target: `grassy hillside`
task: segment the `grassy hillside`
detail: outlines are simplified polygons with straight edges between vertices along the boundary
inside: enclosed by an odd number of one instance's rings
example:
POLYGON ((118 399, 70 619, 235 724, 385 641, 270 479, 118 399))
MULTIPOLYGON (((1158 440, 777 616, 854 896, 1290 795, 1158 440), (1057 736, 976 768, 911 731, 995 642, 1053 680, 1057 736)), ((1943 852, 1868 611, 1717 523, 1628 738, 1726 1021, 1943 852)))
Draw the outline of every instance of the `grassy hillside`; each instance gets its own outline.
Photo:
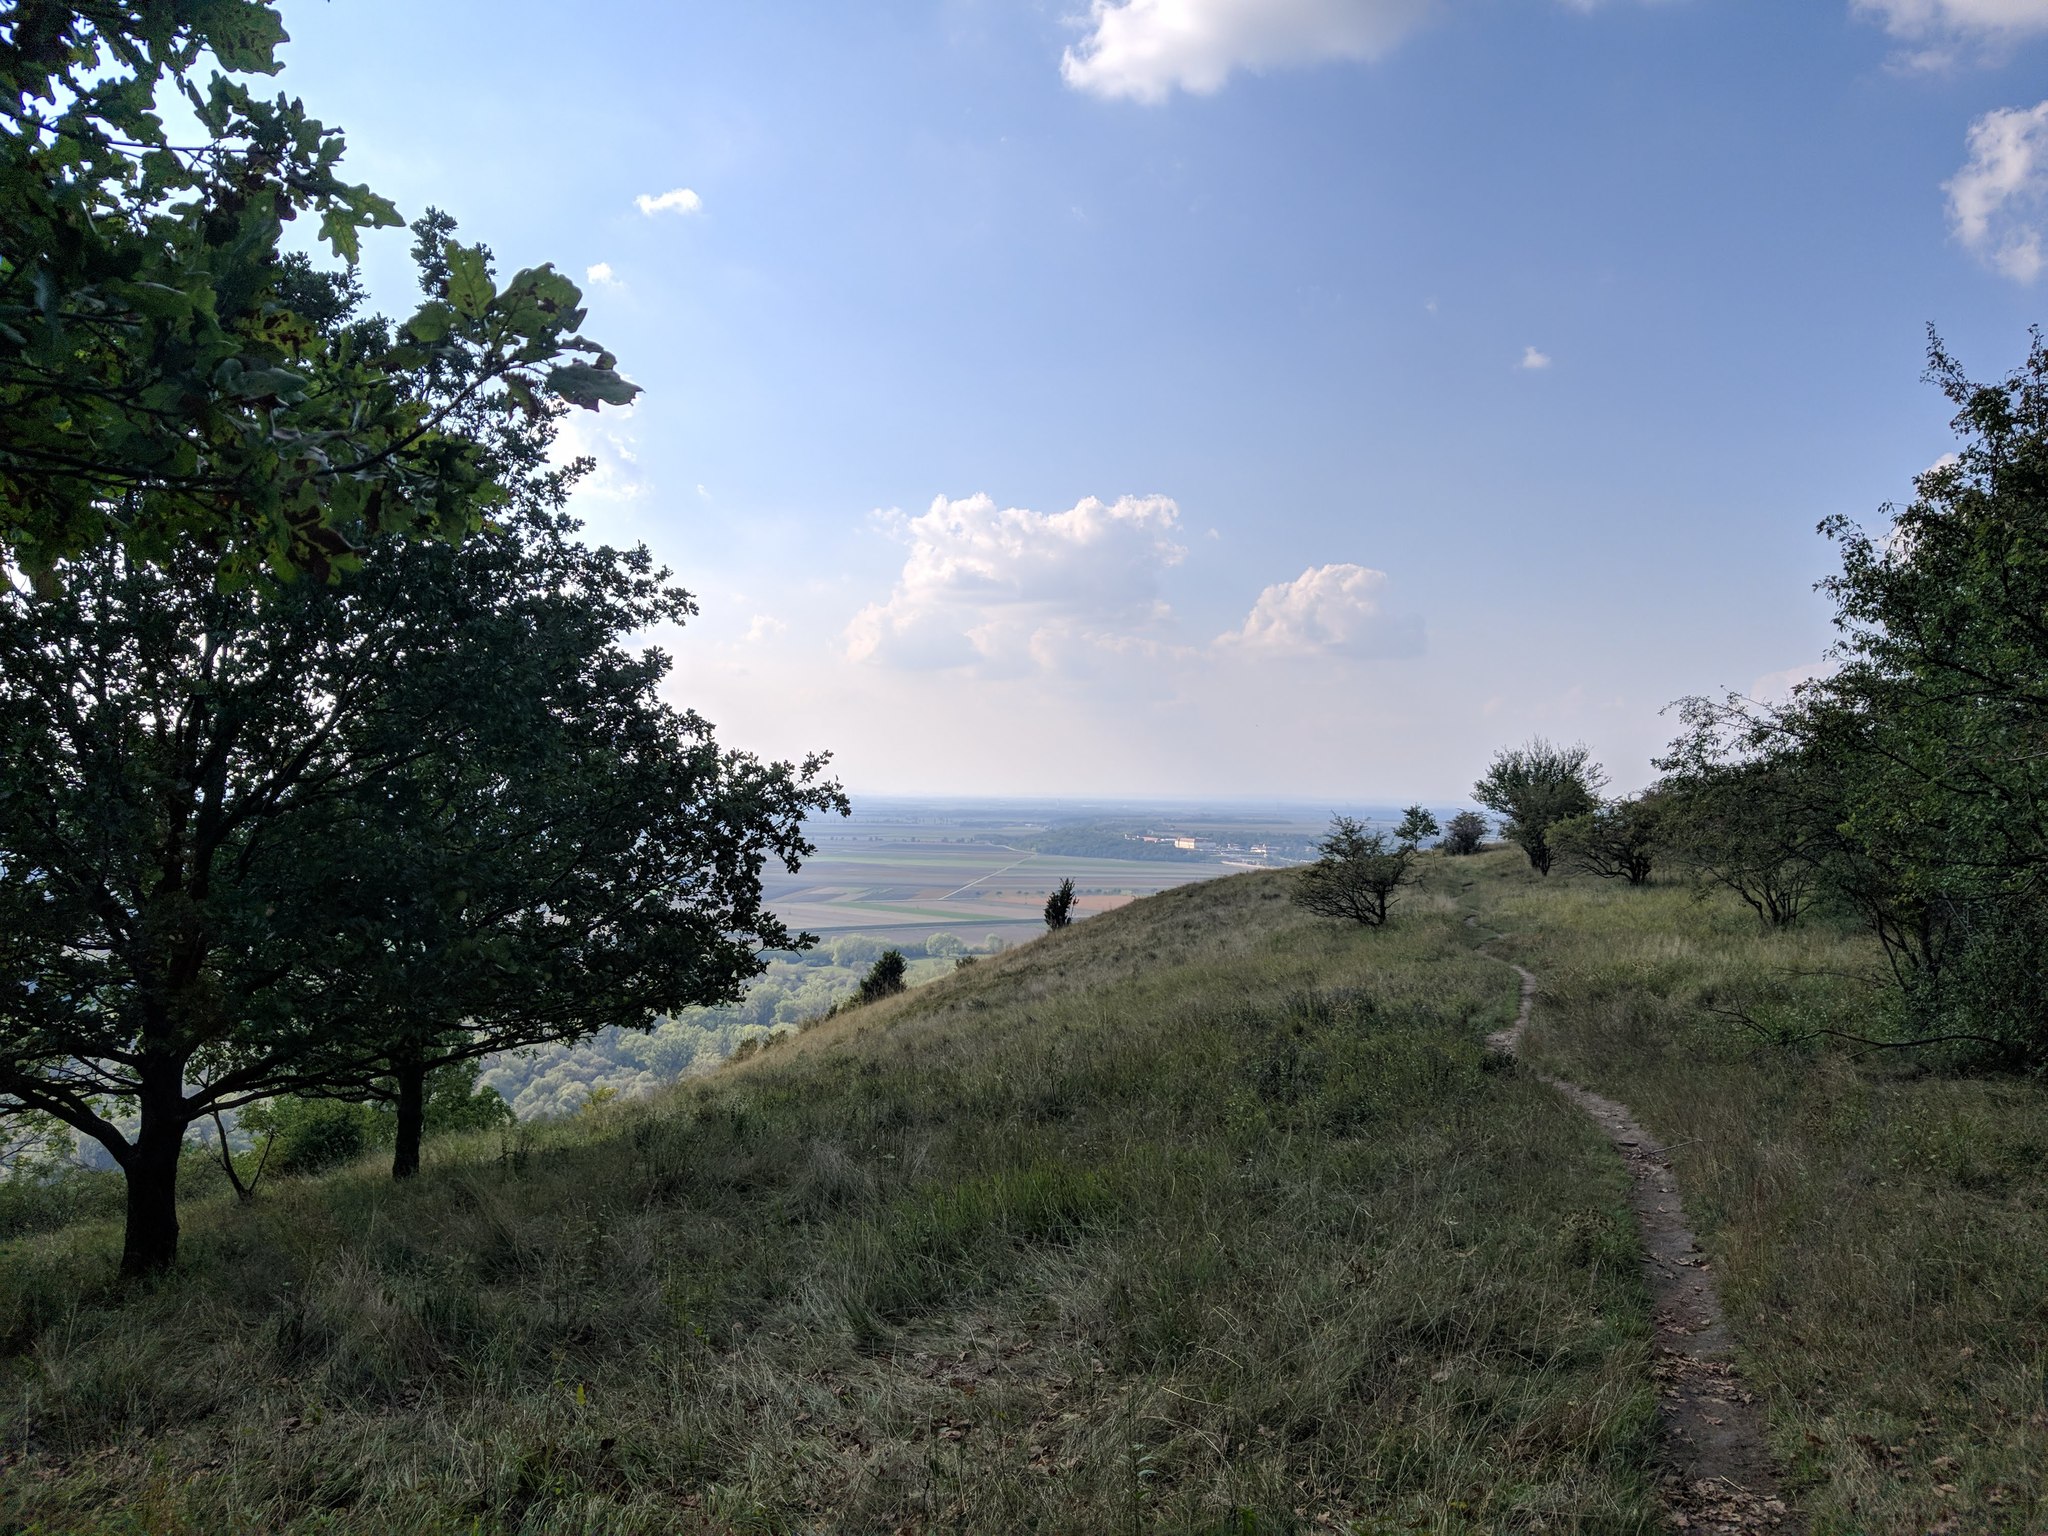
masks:
POLYGON ((1733 901, 1698 901, 1675 883, 1638 890, 1593 881, 1543 882, 1503 861, 1459 893, 1512 936, 1493 948, 1534 968, 1543 979, 1528 1048, 1534 1064, 1626 1101, 1669 1144, 1688 1210, 1715 1260, 1731 1322, 1747 1349, 1750 1385, 1766 1395, 1778 1449, 1816 1532, 2040 1532, 2048 1528, 2048 1086, 2037 1080, 1948 1076, 1909 1054, 1865 1050, 1819 1031, 1865 1034, 1882 994, 1867 981, 1881 960, 1862 932, 1817 921, 1769 935, 1733 901))
POLYGON ((87 1222, 0 1248, 0 1530, 61 1532, 1274 1531, 1648 1531, 1659 1527, 1650 1468, 1656 1413, 1636 1248, 1613 1152, 1564 1100, 1480 1047, 1513 1013, 1513 975, 1478 950, 1468 913, 1543 979, 1528 1049, 1536 1063, 1624 1100, 1668 1143, 1798 1499, 1816 1532, 2039 1532, 2048 1518, 2048 1095, 2039 1084, 1955 1079, 1818 1040, 1787 1048, 1758 1037, 1855 1023, 1868 950, 1825 925, 1765 936, 1746 913, 1668 885, 1639 890, 1537 877, 1505 854, 1437 861, 1391 931, 1369 933, 1310 918, 1284 900, 1286 874, 1251 874, 1163 893, 822 1026, 666 1094, 504 1136, 433 1144, 425 1176, 398 1188, 370 1168, 267 1188, 253 1207, 195 1197, 183 1271, 145 1295, 110 1291, 117 1232, 87 1222))
POLYGON ((1256 874, 1168 892, 849 1016, 671 1094, 510 1138, 439 1144, 414 1187, 395 1188, 369 1168, 190 1210, 185 1269, 149 1295, 110 1296, 114 1232, 89 1226, 20 1242, 4 1255, 5 1520, 46 1531, 517 1531, 1306 1529, 1642 1528, 1649 1516, 1643 1453, 1652 1418, 1639 1290, 1617 1173, 1597 1136, 1529 1079, 1490 1069, 1478 1042, 1511 1014, 1513 978, 1478 955, 1447 899, 1418 903, 1398 931, 1369 935, 1305 917, 1283 899, 1283 877, 1256 874))

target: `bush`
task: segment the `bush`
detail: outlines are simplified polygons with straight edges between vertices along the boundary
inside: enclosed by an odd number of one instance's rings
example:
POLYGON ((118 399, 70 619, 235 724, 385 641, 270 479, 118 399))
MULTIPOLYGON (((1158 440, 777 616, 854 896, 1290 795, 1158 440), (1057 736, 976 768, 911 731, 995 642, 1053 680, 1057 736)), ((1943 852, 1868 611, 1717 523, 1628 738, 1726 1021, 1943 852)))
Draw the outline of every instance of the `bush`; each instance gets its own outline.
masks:
POLYGON ((1553 852, 1571 868, 1603 878, 1621 878, 1635 887, 1646 883, 1665 844, 1665 797, 1653 792, 1618 801, 1556 823, 1546 836, 1553 852))
POLYGON ((237 1127, 261 1137, 276 1137, 267 1166, 282 1174, 314 1174, 353 1161, 391 1138, 393 1126, 391 1117, 368 1104, 330 1100, 283 1097, 249 1107, 238 1116, 237 1127))
POLYGON ((1048 899, 1044 909, 1044 920, 1048 930, 1058 930, 1069 926, 1073 920, 1073 912, 1077 899, 1074 883, 1071 878, 1066 878, 1048 899))
POLYGON ((1298 875, 1293 893, 1296 903, 1318 914, 1350 920, 1373 928, 1385 925, 1390 902, 1397 888, 1407 880, 1416 849, 1410 842, 1390 842, 1384 832, 1368 832, 1360 821, 1341 815, 1333 821, 1330 832, 1318 846, 1321 857, 1298 875))
POLYGON ((1401 821, 1394 832, 1397 842, 1413 846, 1419 846, 1430 839, 1438 836, 1441 829, 1433 814, 1419 804, 1407 808, 1401 821))
POLYGON ((1560 821, 1596 810, 1607 777, 1601 767, 1591 761, 1589 749, 1583 744, 1562 748, 1538 736, 1523 747, 1499 752, 1473 791, 1473 799, 1504 817, 1502 834, 1524 850, 1533 868, 1547 876, 1554 858, 1548 840, 1548 830, 1560 821))
POLYGON ((869 1003, 904 991, 907 987, 905 958, 899 949, 891 948, 884 951, 874 962, 860 984, 856 997, 860 1003, 869 1003))
POLYGON ((1489 831, 1486 820, 1476 812, 1465 810, 1453 815, 1446 824, 1441 849, 1449 855, 1465 856, 1477 853, 1482 848, 1489 831))

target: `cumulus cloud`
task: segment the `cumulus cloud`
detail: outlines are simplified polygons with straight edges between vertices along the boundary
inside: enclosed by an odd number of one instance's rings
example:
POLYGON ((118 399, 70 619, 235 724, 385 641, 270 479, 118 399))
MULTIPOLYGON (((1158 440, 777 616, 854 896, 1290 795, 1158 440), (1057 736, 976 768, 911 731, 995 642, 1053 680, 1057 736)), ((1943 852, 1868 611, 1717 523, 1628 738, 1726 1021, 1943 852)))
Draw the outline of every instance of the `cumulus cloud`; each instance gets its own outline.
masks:
POLYGON ((1954 65, 1966 53, 1993 60, 2013 44, 2032 36, 2048 34, 2048 0, 1852 0, 1852 11, 1882 25, 1889 34, 1910 45, 1897 61, 1908 68, 1941 68, 1954 65))
POLYGON ((1176 88, 1200 95, 1215 92, 1238 69, 1257 71, 1329 60, 1367 61, 1382 56, 1415 29, 1433 8, 1433 0, 1091 0, 1085 38, 1064 53, 1060 70, 1068 86, 1104 97, 1157 103, 1176 88))
POLYGON ((1945 186, 1953 229, 1959 242, 1996 270, 2021 283, 2031 283, 2048 263, 2043 254, 2043 223, 2048 220, 2048 100, 2030 109, 1996 109, 1975 120, 1968 133, 1969 160, 1945 186))
POLYGON ((635 204, 643 215, 651 217, 664 212, 673 212, 683 216, 700 212, 703 205, 700 197, 695 191, 688 188, 677 188, 658 195, 641 194, 636 197, 635 204))
POLYGON ((570 412, 561 419, 549 455, 550 463, 563 468, 579 460, 588 461, 586 473, 576 486, 576 496, 616 502, 632 501, 646 489, 637 457, 633 405, 603 413, 570 412))
POLYGON ((1835 663, 1823 660, 1794 666, 1764 674, 1753 681, 1749 690, 1750 697, 1768 703, 1787 703, 1793 700, 1800 685, 1831 676, 1838 669, 1835 663))
POLYGON ((1114 658, 1150 654, 1164 646, 1163 625, 1171 613, 1159 594, 1159 577, 1186 553, 1176 541, 1180 511, 1167 497, 1086 498, 1068 510, 1049 514, 1022 508, 998 509, 991 497, 981 494, 959 499, 937 498, 921 516, 883 515, 892 532, 910 547, 888 600, 862 608, 845 631, 849 658, 904 668, 959 668, 990 676, 1084 670, 1114 658))
POLYGON ((1552 358, 1531 344, 1526 348, 1518 367, 1527 370, 1540 370, 1549 368, 1552 364, 1552 358))
POLYGON ((1294 581, 1265 587, 1241 628, 1218 637, 1218 648, 1258 656, 1337 656, 1355 659, 1381 659, 1421 655, 1425 642, 1420 618, 1388 613, 1382 601, 1390 580, 1385 572, 1345 562, 1312 567, 1294 581))
POLYGON ((600 262, 586 268, 586 280, 591 284, 601 286, 621 286, 615 276, 613 270, 608 263, 600 262))
POLYGON ((748 643, 758 643, 769 638, 786 633, 788 629, 787 622, 770 615, 756 614, 752 616, 743 638, 748 643))

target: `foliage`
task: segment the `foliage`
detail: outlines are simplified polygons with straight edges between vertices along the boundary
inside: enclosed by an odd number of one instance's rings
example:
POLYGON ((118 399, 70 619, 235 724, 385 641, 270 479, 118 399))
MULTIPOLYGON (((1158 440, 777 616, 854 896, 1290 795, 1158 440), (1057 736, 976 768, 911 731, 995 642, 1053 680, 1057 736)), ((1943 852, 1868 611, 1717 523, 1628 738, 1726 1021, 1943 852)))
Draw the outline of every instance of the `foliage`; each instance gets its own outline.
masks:
POLYGON ((1555 854, 1571 868, 1603 878, 1618 878, 1633 886, 1645 885, 1666 842, 1667 795, 1653 791, 1609 802, 1589 812, 1561 820, 1550 829, 1547 840, 1555 854))
POLYGON ((1045 903, 1043 914, 1045 924, 1048 930, 1059 930, 1072 924, 1077 897, 1073 880, 1065 877, 1045 903))
POLYGON ((1946 1037, 1987 1063, 2048 1066, 2048 760, 2040 748, 2048 732, 2048 628, 2048 344, 2037 329, 2021 367, 1994 383, 1974 382, 1930 332, 1929 375, 1956 408, 1957 452, 1918 478, 1916 496, 1879 538, 1838 517, 1822 525, 1841 549, 1842 569, 1825 587, 1838 604, 1842 668, 1810 689, 1790 728, 1805 753, 1824 758, 1839 784, 1845 892, 1884 945, 1913 1036, 1946 1037))
POLYGON ((1721 702, 1692 697, 1678 706, 1684 731, 1661 760, 1665 823, 1674 851, 1700 882, 1733 891, 1768 927, 1793 924, 1820 891, 1825 863, 1836 845, 1837 805, 1819 761, 1796 751, 1757 750, 1759 729, 1769 738, 1777 734, 1776 718, 1737 696, 1721 702))
POLYGON ((1434 815, 1418 803, 1407 808, 1394 833, 1397 842, 1417 847, 1440 834, 1441 829, 1434 815))
POLYGON ((577 334, 584 315, 577 287, 548 264, 497 280, 484 250, 447 241, 445 221, 424 224, 418 254, 430 296, 405 326, 332 323, 334 297, 354 287, 347 268, 325 274, 279 250, 285 223, 310 216, 334 255, 353 265, 362 231, 400 222, 390 202, 337 176, 344 142, 289 97, 259 98, 246 77, 275 74, 285 33, 274 7, 259 0, 21 1, 0 22, 0 415, 0 552, 45 586, 62 563, 114 537, 137 562, 171 561, 193 543, 210 552, 220 578, 347 567, 380 532, 463 536, 503 501, 504 439, 528 420, 634 397, 608 352, 577 334), (166 106, 189 114, 199 142, 173 143, 162 121, 166 106), (209 58, 227 71, 200 82, 195 71, 209 58))
MULTIPOLYGON (((0 802, 0 963, 23 982, 0 1000, 0 1109, 35 1109, 101 1141, 126 1170, 135 1199, 129 1269, 160 1266, 176 1244, 171 1191, 186 1126, 279 1093, 367 1092, 406 1058, 419 1068, 728 998, 759 968, 757 949, 797 943, 761 905, 760 864, 801 857, 803 815, 843 803, 816 760, 792 767, 720 749, 705 723, 658 700, 666 657, 624 649, 624 636, 692 610, 642 551, 586 550, 565 519, 537 504, 459 547, 386 539, 331 583, 225 584, 219 557, 191 545, 152 565, 109 543, 58 565, 64 580, 41 589, 0 588, 0 802), (125 1102, 138 1117, 131 1131, 108 1108, 125 1102)), ((520 494, 542 504, 561 484, 544 473, 520 494)))
POLYGON ((1537 736, 1523 747, 1499 751, 1473 792, 1474 800, 1503 817, 1502 835, 1522 849, 1534 869, 1547 875, 1553 858, 1548 841, 1548 830, 1559 821, 1595 810, 1606 776, 1601 767, 1591 761, 1590 751, 1583 743, 1564 748, 1537 736))
POLYGON ((2039 686, 2048 663, 2048 347, 2036 332, 2023 366, 1995 384, 1978 384, 1931 338, 1929 375, 1957 409, 1958 452, 1918 478, 1916 499, 1877 534, 1837 517, 1821 525, 1841 548, 1841 571, 1823 585, 1837 603, 1837 671, 1801 686, 1789 703, 1769 705, 1741 698, 1685 701, 1682 733, 1664 763, 1679 794, 1679 828, 1694 865, 1741 895, 1770 922, 1786 922, 1815 900, 1858 915, 1878 942, 1890 983, 1864 1030, 1889 1045, 1939 1051, 1957 1064, 2037 1070, 2048 1064, 2048 778, 2048 699, 2039 686))
MULTIPOLYGON (((595 1087, 611 1087, 622 1099, 644 1096, 680 1080, 712 1071, 747 1041, 797 1029, 824 1016, 856 994, 864 973, 889 944, 872 936, 842 934, 800 954, 777 953, 739 1001, 712 1007, 680 1009, 644 1030, 605 1029, 588 1038, 511 1051, 486 1060, 481 1080, 501 1093, 522 1122, 569 1115, 595 1087)), ((916 958, 914 942, 905 942, 906 980, 914 986, 951 972, 956 962, 947 958, 916 958)))
POLYGON ((890 948, 877 958, 861 982, 855 999, 862 1003, 870 1003, 905 991, 907 984, 906 977, 907 965, 904 955, 899 949, 890 948))
POLYGON ((1391 842, 1385 832, 1369 831, 1361 821, 1339 814, 1319 846, 1320 859, 1296 873, 1292 895, 1296 903, 1320 915, 1344 919, 1370 927, 1381 927, 1387 922, 1391 897, 1409 879, 1416 850, 1410 842, 1391 842))
POLYGON ((1462 810, 1451 816, 1445 826, 1441 851, 1454 856, 1467 856, 1478 853, 1482 848, 1488 835, 1488 827, 1484 818, 1474 811, 1462 810))
POLYGON ((238 1118, 238 1127, 260 1139, 275 1137, 268 1165, 280 1174, 313 1174, 358 1159, 374 1147, 388 1145, 391 1128, 388 1115, 380 1115, 374 1106, 365 1103, 292 1097, 250 1105, 238 1118))

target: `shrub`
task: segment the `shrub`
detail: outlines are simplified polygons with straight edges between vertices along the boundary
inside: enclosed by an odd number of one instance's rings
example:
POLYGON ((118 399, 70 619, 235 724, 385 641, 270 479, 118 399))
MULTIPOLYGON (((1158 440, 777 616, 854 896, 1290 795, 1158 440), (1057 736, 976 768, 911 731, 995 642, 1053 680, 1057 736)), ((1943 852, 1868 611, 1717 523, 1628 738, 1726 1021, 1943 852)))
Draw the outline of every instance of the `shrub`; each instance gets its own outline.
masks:
POLYGON ((324 1099, 281 1097, 244 1109, 237 1118, 238 1128, 262 1136, 276 1137, 268 1165, 282 1174, 312 1174, 355 1160, 390 1138, 391 1118, 370 1104, 324 1099))
POLYGON ((899 949, 891 948, 884 951, 874 962, 862 980, 857 995, 857 1000, 862 1003, 869 1003, 904 991, 907 987, 905 958, 899 949))
POLYGON ((1485 819, 1475 811, 1465 810, 1453 815, 1446 824, 1441 848, 1445 853, 1456 856, 1465 856, 1477 853, 1483 845, 1489 830, 1485 819))
POLYGON ((1397 888, 1407 880, 1416 849, 1408 842, 1390 842, 1385 832, 1368 832, 1360 821, 1341 815, 1333 820, 1330 832, 1317 846, 1321 857, 1298 875, 1293 892, 1295 902, 1317 914, 1351 920, 1373 928, 1385 925, 1390 902, 1397 888))
POLYGON ((1438 836, 1441 829, 1433 814, 1418 803, 1407 808, 1401 821, 1395 831, 1395 838, 1400 843, 1412 846, 1419 846, 1430 839, 1438 836))
POLYGON ((1665 843, 1664 798, 1652 792, 1617 801, 1555 824, 1546 836, 1552 850, 1572 868, 1604 878, 1621 878, 1631 885, 1645 884, 1665 843))
POLYGON ((1063 929, 1071 924, 1077 899, 1074 884, 1071 878, 1066 878, 1048 899, 1044 909, 1044 920, 1048 930, 1063 929))
POLYGON ((1553 857, 1548 841, 1548 830, 1559 822, 1597 809, 1598 793, 1607 780, 1602 768, 1590 760, 1590 751, 1583 743, 1561 748, 1537 736, 1524 747, 1498 752, 1485 775, 1474 788, 1473 799, 1504 817, 1502 834, 1523 849, 1534 869, 1547 876, 1553 857))

